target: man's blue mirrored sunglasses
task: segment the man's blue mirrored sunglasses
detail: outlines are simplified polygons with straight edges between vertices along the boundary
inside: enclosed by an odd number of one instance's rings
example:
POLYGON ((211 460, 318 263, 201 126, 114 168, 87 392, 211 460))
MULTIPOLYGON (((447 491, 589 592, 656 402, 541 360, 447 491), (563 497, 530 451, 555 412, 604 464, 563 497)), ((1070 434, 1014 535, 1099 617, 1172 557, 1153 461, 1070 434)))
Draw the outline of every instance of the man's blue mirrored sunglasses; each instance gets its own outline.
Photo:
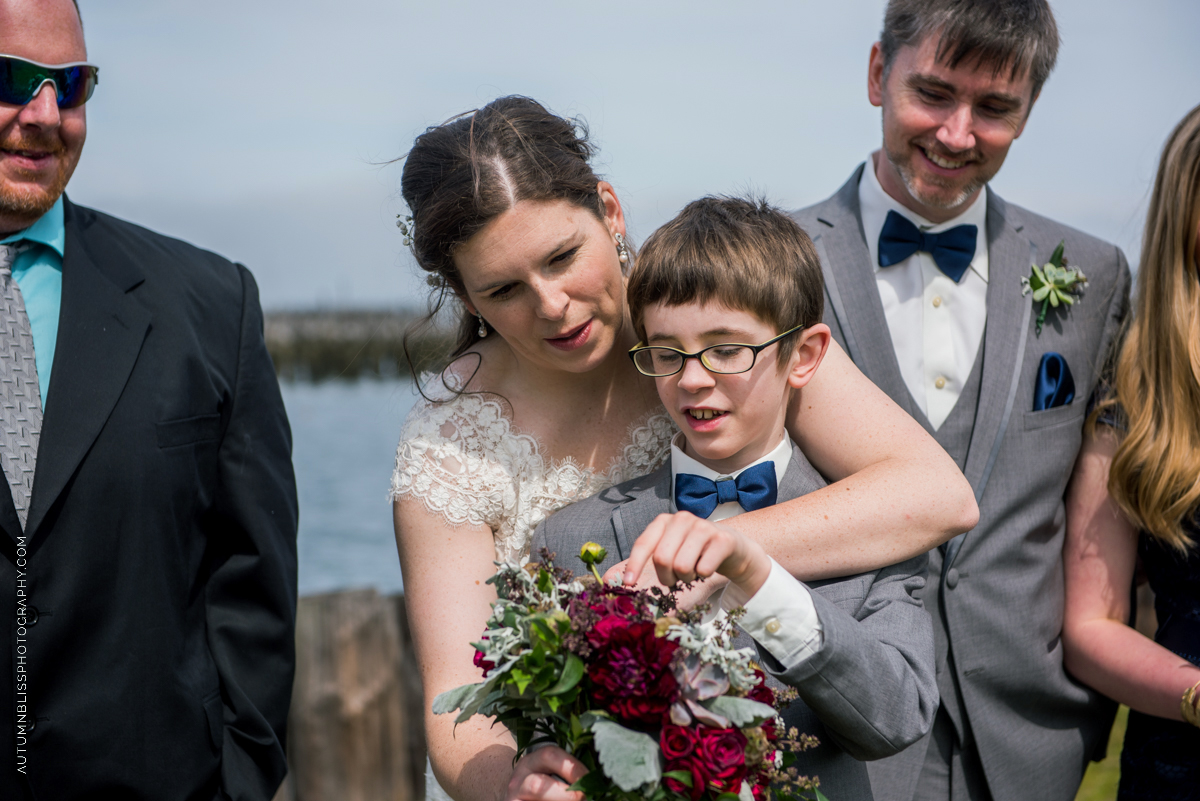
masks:
POLYGON ((83 105, 91 96, 98 82, 98 67, 84 62, 77 62, 55 65, 48 65, 8 55, 0 55, 0 102, 15 105, 25 105, 33 99, 48 80, 56 90, 57 104, 60 109, 74 108, 83 105))

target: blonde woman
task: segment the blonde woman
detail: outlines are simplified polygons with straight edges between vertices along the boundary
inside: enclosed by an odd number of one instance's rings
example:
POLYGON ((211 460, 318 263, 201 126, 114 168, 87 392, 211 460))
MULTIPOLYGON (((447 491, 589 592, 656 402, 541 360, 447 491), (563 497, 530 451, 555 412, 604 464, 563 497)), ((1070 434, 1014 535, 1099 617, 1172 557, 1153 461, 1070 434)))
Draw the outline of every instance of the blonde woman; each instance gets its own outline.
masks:
POLYGON ((1166 143, 1151 200, 1141 256, 1135 314, 1116 361, 1112 394, 1101 405, 1079 456, 1068 493, 1065 553, 1066 605, 1063 635, 1066 667, 1075 677, 1132 708, 1122 756, 1119 799, 1194 799, 1200 795, 1200 699, 1195 698, 1200 677, 1200 258, 1200 110, 1197 106, 1180 123, 1166 143), (1129 627, 1131 590, 1139 561, 1155 593, 1159 628, 1153 641, 1129 627))

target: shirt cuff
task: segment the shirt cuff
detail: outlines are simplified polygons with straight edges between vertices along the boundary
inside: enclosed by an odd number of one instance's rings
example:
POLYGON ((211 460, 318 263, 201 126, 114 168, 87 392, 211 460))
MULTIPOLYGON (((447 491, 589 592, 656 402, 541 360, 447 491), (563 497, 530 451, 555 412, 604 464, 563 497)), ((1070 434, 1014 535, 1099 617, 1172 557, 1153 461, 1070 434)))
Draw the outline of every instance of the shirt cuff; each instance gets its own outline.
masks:
POLYGON ((732 583, 723 590, 720 603, 722 610, 727 611, 742 606, 746 613, 737 621, 738 625, 786 668, 795 667, 819 652, 823 644, 823 631, 809 589, 772 559, 772 568, 767 580, 753 597, 746 598, 745 593, 732 583))

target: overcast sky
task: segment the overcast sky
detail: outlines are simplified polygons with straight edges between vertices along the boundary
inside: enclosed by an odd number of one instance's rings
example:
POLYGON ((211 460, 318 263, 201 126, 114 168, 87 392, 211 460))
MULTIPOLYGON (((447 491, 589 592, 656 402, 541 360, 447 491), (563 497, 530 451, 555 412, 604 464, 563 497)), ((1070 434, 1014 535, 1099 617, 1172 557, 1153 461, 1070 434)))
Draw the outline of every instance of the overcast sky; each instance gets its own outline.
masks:
MULTIPOLYGON (((73 199, 241 260, 256 273, 265 308, 414 305, 425 293, 393 222, 404 209, 399 197, 400 165, 379 166, 403 154, 423 128, 503 94, 529 94, 557 112, 585 117, 601 150, 597 167, 615 184, 638 242, 690 200, 708 193, 758 191, 785 207, 801 207, 832 194, 880 140, 878 110, 868 104, 865 85, 867 56, 882 19, 883 0, 794 0, 754 3, 668 0, 596 3, 405 0, 81 0, 90 55, 101 68, 101 83, 88 106, 89 140, 68 191, 73 199)), ((1163 141, 1175 123, 1200 100, 1200 4, 1193 0, 1059 0, 1053 3, 1064 41, 1057 68, 993 187, 1004 197, 1119 244, 1135 262, 1145 204, 1163 141)))

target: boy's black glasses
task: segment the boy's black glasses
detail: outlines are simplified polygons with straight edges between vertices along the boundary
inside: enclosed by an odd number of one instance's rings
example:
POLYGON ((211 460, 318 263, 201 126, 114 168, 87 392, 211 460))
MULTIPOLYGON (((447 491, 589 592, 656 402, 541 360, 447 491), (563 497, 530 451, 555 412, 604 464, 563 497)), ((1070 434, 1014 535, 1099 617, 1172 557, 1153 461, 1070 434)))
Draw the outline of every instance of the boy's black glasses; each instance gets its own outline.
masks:
POLYGON ((715 374, 736 374, 746 372, 752 369, 760 352, 791 334, 804 328, 803 324, 799 325, 759 345, 732 343, 714 345, 691 354, 671 347, 638 345, 629 350, 630 356, 639 372, 650 377, 665 377, 674 375, 682 371, 687 359, 696 358, 706 369, 715 374))
POLYGON ((0 102, 13 105, 26 105, 33 99, 47 80, 53 84, 56 92, 57 106, 61 109, 75 108, 84 104, 91 96, 98 82, 98 67, 84 62, 78 62, 56 65, 48 65, 8 55, 0 55, 0 102))

